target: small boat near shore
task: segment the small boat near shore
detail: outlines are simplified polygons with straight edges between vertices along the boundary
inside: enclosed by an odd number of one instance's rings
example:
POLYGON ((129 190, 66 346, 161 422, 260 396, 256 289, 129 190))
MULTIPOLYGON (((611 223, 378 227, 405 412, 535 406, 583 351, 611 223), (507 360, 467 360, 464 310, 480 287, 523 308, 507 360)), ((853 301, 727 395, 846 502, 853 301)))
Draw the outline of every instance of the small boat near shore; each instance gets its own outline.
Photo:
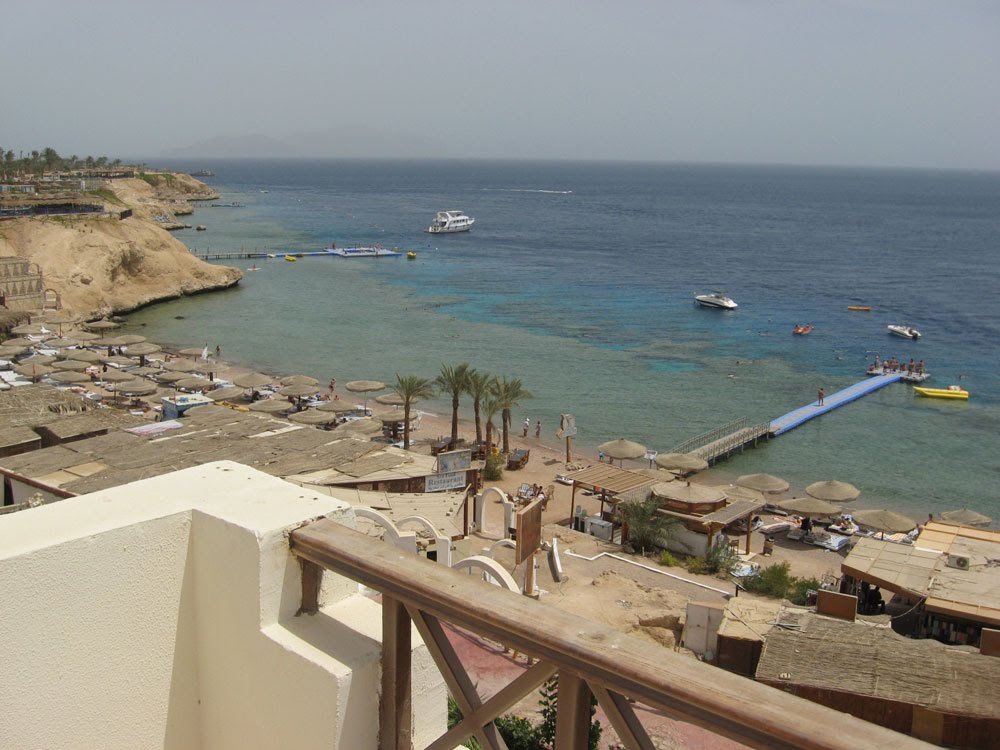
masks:
POLYGON ((406 252, 406 256, 408 260, 415 260, 417 257, 417 253, 413 251, 406 252))
POLYGON ((894 335, 913 340, 921 338, 922 334, 916 329, 910 326, 907 326, 895 324, 891 324, 886 327, 890 333, 894 335))
POLYGON ((289 262, 296 262, 298 259, 294 256, 289 254, 285 254, 283 259, 289 262))
POLYGON ((469 231, 476 220, 468 216, 463 211, 457 210, 450 210, 438 212, 426 232, 434 234, 443 233, 453 233, 469 231))
POLYGON ((793 329, 792 333, 796 335, 807 335, 812 332, 813 328, 810 323, 805 325, 796 325, 793 329))
POLYGON ((869 306, 860 306, 854 305, 856 306, 849 306, 846 308, 850 311, 862 311, 869 312, 873 309, 869 306))
POLYGON ((952 385, 947 388, 931 388, 914 386, 913 389, 917 395, 935 398, 955 399, 966 400, 969 398, 969 392, 956 385, 952 385))
POLYGON ((728 310, 732 310, 738 307, 737 303, 730 298, 719 291, 715 291, 710 294, 695 295, 694 300, 700 305, 706 307, 728 310))

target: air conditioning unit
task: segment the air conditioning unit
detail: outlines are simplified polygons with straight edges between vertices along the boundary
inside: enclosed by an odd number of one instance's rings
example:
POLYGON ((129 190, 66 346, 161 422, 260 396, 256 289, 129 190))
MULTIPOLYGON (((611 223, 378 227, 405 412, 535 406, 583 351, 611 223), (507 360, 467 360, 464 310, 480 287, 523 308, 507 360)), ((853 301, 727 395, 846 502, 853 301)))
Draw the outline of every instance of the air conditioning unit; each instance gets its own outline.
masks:
POLYGON ((946 565, 949 567, 961 570, 968 570, 970 566, 970 557, 967 555, 953 554, 949 554, 947 560, 946 565))

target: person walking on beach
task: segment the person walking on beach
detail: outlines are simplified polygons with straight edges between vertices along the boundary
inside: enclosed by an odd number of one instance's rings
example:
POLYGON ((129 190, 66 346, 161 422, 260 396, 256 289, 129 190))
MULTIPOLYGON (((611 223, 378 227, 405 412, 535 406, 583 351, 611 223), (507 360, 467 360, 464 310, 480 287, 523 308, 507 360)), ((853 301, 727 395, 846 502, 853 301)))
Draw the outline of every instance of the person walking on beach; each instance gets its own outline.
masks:
POLYGON ((329 383, 329 391, 331 396, 335 393, 336 389, 336 379, 332 378, 329 383))
POLYGON ((527 437, 530 426, 530 417, 525 417, 523 425, 523 437, 527 437))
POLYGON ((540 430, 541 432, 540 420, 536 422, 535 431, 535 435, 536 439, 540 438, 540 430))
POLYGON ((824 406, 825 391, 823 387, 818 388, 817 406, 824 406))

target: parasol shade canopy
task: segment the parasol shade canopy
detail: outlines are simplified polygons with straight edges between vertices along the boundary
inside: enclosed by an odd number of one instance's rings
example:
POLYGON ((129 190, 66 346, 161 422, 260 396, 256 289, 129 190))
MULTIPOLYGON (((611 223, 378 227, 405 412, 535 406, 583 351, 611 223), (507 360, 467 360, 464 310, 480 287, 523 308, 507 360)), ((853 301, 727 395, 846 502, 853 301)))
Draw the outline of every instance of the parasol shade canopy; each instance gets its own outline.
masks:
POLYGON ((940 514, 940 519, 949 523, 968 526, 989 526, 992 522, 992 518, 976 511, 969 509, 960 509, 958 510, 945 511, 940 514))
POLYGON ((624 438, 619 439, 603 443, 599 445, 599 450, 611 457, 618 460, 635 459, 645 456, 647 450, 645 446, 636 442, 628 440, 624 438))
POLYGON ((885 533, 903 533, 909 531, 916 527, 916 522, 912 519, 899 513, 885 509, 877 509, 875 510, 860 510, 852 513, 853 520, 859 525, 885 533))
POLYGON ((737 486, 745 487, 767 493, 777 493, 786 491, 789 487, 789 483, 781 478, 770 474, 762 473, 751 474, 739 476, 736 481, 737 486))
POLYGON ((860 490, 853 485, 845 482, 834 480, 826 480, 810 484, 806 489, 806 493, 812 497, 833 502, 848 502, 857 499, 860 494, 860 490))
POLYGON ((708 462, 698 456, 687 453, 665 453, 663 454, 658 454, 654 460, 656 464, 662 468, 672 471, 683 472, 689 472, 702 471, 708 467, 708 462))
POLYGON ((812 517, 830 517, 841 514, 843 509, 839 506, 821 499, 812 497, 798 497, 776 503, 777 506, 791 513, 803 516, 812 517))

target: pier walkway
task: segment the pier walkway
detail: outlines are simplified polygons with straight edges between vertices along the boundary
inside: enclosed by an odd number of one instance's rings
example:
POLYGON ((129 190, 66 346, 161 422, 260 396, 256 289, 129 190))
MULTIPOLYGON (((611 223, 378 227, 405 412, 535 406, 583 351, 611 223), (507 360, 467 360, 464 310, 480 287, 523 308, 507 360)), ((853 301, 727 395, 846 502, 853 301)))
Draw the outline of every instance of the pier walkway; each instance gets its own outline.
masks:
POLYGON ((902 372, 870 377, 833 394, 827 395, 824 399, 824 403, 821 407, 815 402, 799 408, 775 419, 770 422, 770 436, 778 436, 796 427, 813 418, 829 412, 883 387, 892 383, 898 382, 902 377, 902 372))

